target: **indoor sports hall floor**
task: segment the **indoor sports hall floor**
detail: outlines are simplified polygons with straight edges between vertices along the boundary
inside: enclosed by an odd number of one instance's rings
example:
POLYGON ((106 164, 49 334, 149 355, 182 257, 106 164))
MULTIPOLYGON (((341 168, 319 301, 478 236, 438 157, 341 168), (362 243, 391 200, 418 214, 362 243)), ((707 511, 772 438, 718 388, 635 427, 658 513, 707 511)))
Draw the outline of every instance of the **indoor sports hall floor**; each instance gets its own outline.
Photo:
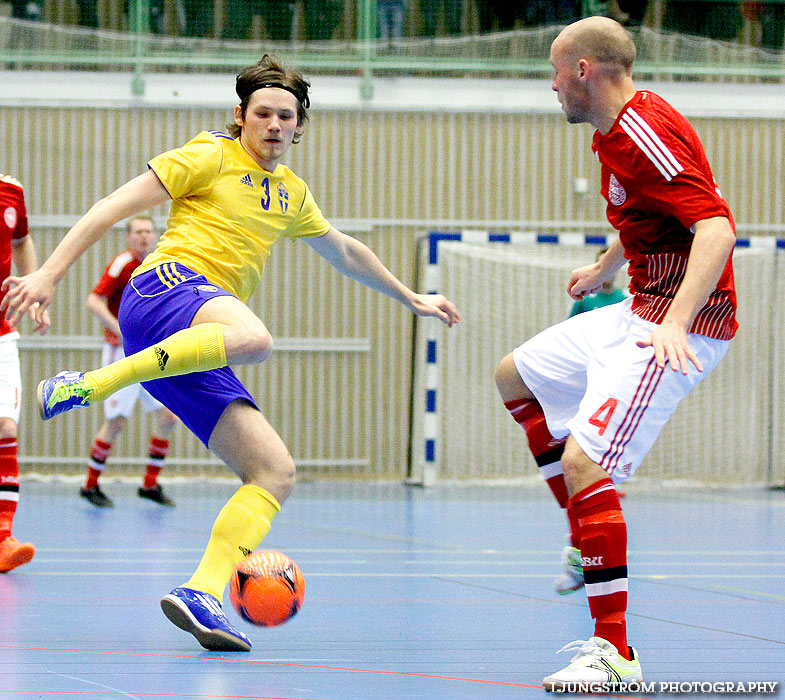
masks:
MULTIPOLYGON (((174 484, 169 489, 179 506, 169 510, 138 499, 131 485, 106 483, 117 507, 99 511, 76 496, 78 484, 24 482, 15 530, 18 537, 32 540, 39 549, 33 563, 0 578, 0 700, 38 698, 215 698, 325 700, 516 700, 545 697, 540 680, 569 662, 570 654, 555 655, 562 644, 592 636, 584 593, 560 598, 550 591, 563 541, 563 521, 543 487, 439 487, 426 490, 393 485, 301 483, 276 521, 264 548, 282 550, 299 562, 307 581, 306 603, 297 618, 276 629, 253 628, 229 613, 255 643, 251 653, 209 653, 163 617, 157 600, 187 578, 196 564, 215 515, 233 489, 230 485, 174 484)), ((638 647, 646 681, 785 681, 785 493, 760 489, 702 492, 632 488, 623 503, 630 529, 630 641, 638 647)))

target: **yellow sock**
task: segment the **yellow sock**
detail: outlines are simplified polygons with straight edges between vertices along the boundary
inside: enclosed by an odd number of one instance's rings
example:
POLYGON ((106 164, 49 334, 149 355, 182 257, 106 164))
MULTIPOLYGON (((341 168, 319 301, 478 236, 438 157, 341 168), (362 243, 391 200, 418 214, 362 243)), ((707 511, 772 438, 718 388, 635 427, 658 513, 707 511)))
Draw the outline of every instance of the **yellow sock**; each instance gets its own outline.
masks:
POLYGON ((92 388, 89 397, 90 403, 103 400, 120 389, 138 382, 214 369, 227 366, 222 323, 204 323, 182 330, 154 345, 97 370, 85 373, 85 382, 92 388))
POLYGON ((211 594, 221 602, 224 590, 237 564, 246 556, 256 549, 270 530, 272 518, 280 511, 280 505, 274 497, 263 488, 252 485, 244 485, 233 495, 220 512, 214 523, 210 540, 199 565, 192 578, 182 586, 211 594))

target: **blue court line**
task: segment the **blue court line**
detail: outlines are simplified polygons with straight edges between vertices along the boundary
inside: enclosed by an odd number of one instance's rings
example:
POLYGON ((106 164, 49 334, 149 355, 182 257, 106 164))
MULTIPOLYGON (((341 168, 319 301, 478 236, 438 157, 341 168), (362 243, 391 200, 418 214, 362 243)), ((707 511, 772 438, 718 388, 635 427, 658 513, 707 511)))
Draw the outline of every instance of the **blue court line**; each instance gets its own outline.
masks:
MULTIPOLYGON (((589 608, 588 602, 582 602, 566 599, 555 599, 529 595, 499 589, 489 586, 482 586, 446 575, 433 577, 439 580, 465 586, 470 588, 503 594, 517 598, 560 605, 589 608)), ((693 629, 720 633, 732 636, 785 645, 785 640, 768 638, 735 631, 701 625, 664 618, 656 617, 628 611, 624 612, 628 618, 632 617, 693 629)), ((646 577, 630 577, 640 579, 646 577)))
POLYGON ((728 592, 738 594, 750 595, 776 599, 785 601, 785 595, 761 592, 752 590, 735 588, 726 586, 715 585, 711 588, 724 592, 728 592))

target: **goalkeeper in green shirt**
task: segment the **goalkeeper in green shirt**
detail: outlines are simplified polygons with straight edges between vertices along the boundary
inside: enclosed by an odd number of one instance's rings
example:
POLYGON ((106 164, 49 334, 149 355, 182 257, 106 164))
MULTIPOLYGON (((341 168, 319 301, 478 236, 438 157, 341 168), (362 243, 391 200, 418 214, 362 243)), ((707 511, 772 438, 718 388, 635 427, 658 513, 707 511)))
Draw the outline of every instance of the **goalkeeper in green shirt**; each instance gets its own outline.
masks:
MULTIPOLYGON (((571 317, 591 310, 623 301, 627 296, 624 291, 616 287, 614 279, 610 281, 605 282, 597 293, 589 295, 580 300, 576 301, 573 305, 569 316, 571 317)), ((604 247, 597 253, 596 261, 609 249, 604 247)))

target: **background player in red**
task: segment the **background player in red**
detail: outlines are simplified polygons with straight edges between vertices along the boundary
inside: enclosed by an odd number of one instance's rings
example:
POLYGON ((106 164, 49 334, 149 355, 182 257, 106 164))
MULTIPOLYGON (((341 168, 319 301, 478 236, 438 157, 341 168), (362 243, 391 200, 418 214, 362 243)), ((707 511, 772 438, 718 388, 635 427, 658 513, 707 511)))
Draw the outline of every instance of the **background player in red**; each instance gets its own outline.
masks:
MULTIPOLYGON (((124 429, 138 398, 146 412, 156 411, 156 431, 151 435, 144 481, 137 491, 139 496, 163 505, 174 506, 175 502, 166 495, 157 480, 169 450, 169 437, 177 422, 177 417, 153 397, 138 383, 119 390, 104 403, 105 420, 93 441, 85 484, 80 489, 80 495, 97 507, 113 507, 113 502, 100 488, 99 479, 114 442, 124 429)), ((98 283, 87 299, 87 307, 97 317, 104 327, 105 344, 102 353, 102 367, 124 357, 121 332, 117 318, 122 293, 133 272, 155 247, 158 239, 152 218, 140 214, 126 221, 126 250, 118 255, 107 267, 98 283)))
POLYGON ((620 236, 598 262, 572 271, 567 290, 574 300, 595 292, 629 260, 632 299, 572 317, 534 337, 502 360, 496 373, 497 385, 508 409, 527 432, 529 444, 561 506, 567 509, 578 562, 567 562, 577 588, 585 583, 595 636, 566 645, 577 652, 569 666, 543 680, 545 690, 562 690, 571 682, 622 684, 642 679, 637 653, 627 644, 627 528, 613 483, 627 479, 639 465, 681 399, 720 362, 737 328, 731 255, 736 241, 732 216, 715 183, 701 143, 691 125, 663 99, 649 91, 637 91, 631 78, 636 47, 621 25, 607 18, 591 17, 567 26, 552 44, 553 88, 570 123, 591 123, 596 129, 592 146, 601 164, 601 193, 607 201, 607 217, 620 236))
MULTIPOLYGON (((35 549, 31 542, 21 543, 12 536, 12 526, 19 498, 19 477, 17 450, 17 426, 19 418, 21 390, 21 380, 17 340, 20 334, 3 317, 0 321, 0 572, 7 572, 33 559, 35 549)), ((10 275, 12 260, 19 274, 28 274, 37 269, 36 251, 29 233, 23 187, 18 181, 9 176, 0 174, 0 280, 4 280, 10 275)), ((36 332, 45 333, 49 326, 49 317, 46 311, 35 327, 36 332)))

